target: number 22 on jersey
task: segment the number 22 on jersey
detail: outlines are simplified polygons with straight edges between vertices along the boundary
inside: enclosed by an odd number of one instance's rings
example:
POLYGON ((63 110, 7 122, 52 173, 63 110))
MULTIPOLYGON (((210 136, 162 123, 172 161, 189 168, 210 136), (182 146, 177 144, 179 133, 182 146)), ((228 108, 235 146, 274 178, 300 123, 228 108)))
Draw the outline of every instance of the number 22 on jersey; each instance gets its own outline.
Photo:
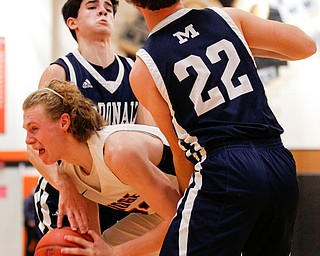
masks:
MULTIPOLYGON (((202 93, 210 75, 210 71, 202 59, 199 56, 191 55, 186 58, 176 63, 174 67, 174 72, 180 82, 190 76, 186 69, 192 66, 198 75, 193 86, 189 97, 194 104, 194 108, 198 116, 199 116, 207 112, 225 102, 225 100, 221 92, 217 86, 208 91, 209 99, 204 102, 201 96, 202 93)), ((232 79, 240 62, 240 59, 233 45, 230 41, 224 39, 208 47, 206 51, 206 56, 212 64, 218 63, 221 59, 218 54, 222 51, 226 53, 228 60, 227 64, 221 77, 221 80, 226 89, 229 99, 232 100, 240 96, 253 91, 253 89, 248 77, 246 74, 238 77, 240 84, 236 88, 233 83, 232 79)))

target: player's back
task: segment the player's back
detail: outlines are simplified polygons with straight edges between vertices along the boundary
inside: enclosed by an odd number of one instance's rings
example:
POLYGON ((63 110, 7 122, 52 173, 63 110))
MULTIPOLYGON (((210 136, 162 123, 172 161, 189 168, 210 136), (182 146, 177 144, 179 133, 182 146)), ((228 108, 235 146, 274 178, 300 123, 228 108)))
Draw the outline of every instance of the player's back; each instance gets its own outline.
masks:
POLYGON ((214 8, 201 10, 182 9, 161 22, 151 33, 144 47, 136 54, 146 62, 160 92, 166 100, 174 113, 173 121, 180 138, 191 141, 197 141, 202 147, 220 141, 239 139, 275 137, 283 132, 268 105, 263 85, 258 75, 253 58, 241 33, 228 15, 220 9, 214 8))

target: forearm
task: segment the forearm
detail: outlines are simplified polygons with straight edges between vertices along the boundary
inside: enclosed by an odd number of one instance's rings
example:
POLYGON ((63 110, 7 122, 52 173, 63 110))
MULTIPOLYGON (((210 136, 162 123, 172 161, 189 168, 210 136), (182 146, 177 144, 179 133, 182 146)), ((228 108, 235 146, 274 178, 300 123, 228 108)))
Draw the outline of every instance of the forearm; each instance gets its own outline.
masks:
POLYGON ((38 152, 34 150, 29 146, 28 145, 27 150, 28 159, 30 162, 39 173, 55 188, 58 189, 57 181, 58 182, 59 181, 59 177, 57 172, 58 166, 58 164, 48 165, 46 165, 42 162, 37 153, 38 152))
POLYGON ((178 179, 180 194, 183 195, 186 188, 188 187, 190 179, 194 171, 194 164, 189 161, 185 156, 185 152, 180 149, 178 150, 180 151, 173 152, 174 160, 175 171, 177 179, 178 179))
POLYGON ((124 243, 114 247, 115 255, 128 256, 135 256, 148 255, 151 253, 156 252, 160 250, 165 236, 171 221, 172 220, 163 220, 153 229, 143 235, 124 243))
POLYGON ((298 60, 300 59, 293 58, 289 56, 284 55, 274 52, 261 49, 250 48, 251 52, 254 57, 268 58, 281 60, 292 61, 298 60))
POLYGON ((94 230, 97 234, 101 234, 100 224, 99 215, 99 211, 98 204, 88 199, 83 196, 80 196, 83 198, 87 212, 87 215, 90 216, 88 223, 88 228, 94 230))
POLYGON ((138 108, 137 113, 136 123, 139 124, 154 126, 156 125, 154 120, 151 114, 147 109, 143 107, 144 106, 140 103, 138 108))
POLYGON ((69 184, 68 181, 68 177, 65 173, 60 170, 58 163, 50 165, 45 165, 39 157, 37 153, 38 152, 34 150, 29 146, 28 145, 27 150, 28 159, 30 162, 37 170, 54 188, 58 190, 62 189, 65 185, 69 184))
POLYGON ((170 145, 173 156, 175 172, 178 180, 180 193, 182 196, 189 183, 189 181, 191 176, 194 171, 194 165, 186 158, 185 153, 179 146, 179 140, 172 125, 171 121, 171 117, 167 114, 165 119, 164 110, 163 114, 154 118, 159 125, 160 129, 166 137, 170 145))
POLYGON ((298 27, 285 23, 272 20, 262 19, 254 15, 236 8, 224 8, 223 10, 227 12, 241 31, 248 45, 255 56, 273 58, 287 60, 299 60, 304 59, 312 55, 316 52, 316 44, 314 40, 298 27), (259 51, 258 54, 254 52, 259 51))

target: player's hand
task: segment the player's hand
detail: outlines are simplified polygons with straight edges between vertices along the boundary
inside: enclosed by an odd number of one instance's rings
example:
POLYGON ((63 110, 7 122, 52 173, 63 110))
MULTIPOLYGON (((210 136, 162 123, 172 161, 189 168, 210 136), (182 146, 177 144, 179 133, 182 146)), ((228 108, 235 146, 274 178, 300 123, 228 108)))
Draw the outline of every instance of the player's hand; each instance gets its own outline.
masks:
POLYGON ((83 238, 78 237, 70 235, 65 236, 65 240, 72 242, 78 245, 80 247, 68 248, 62 248, 61 251, 62 254, 72 255, 99 256, 110 256, 115 255, 114 248, 114 247, 106 243, 95 231, 89 229, 88 234, 92 237, 93 241, 94 242, 91 242, 83 238))
MULTIPOLYGON (((72 230, 76 231, 79 229, 80 233, 85 233, 88 231, 89 219, 86 204, 87 199, 80 195, 74 184, 73 184, 68 175, 60 173, 61 181, 63 181, 59 183, 59 193, 60 191, 59 200, 59 205, 57 225, 58 228, 62 227, 63 216, 67 215, 72 230)), ((63 168, 63 164, 62 164, 60 168, 63 168)))

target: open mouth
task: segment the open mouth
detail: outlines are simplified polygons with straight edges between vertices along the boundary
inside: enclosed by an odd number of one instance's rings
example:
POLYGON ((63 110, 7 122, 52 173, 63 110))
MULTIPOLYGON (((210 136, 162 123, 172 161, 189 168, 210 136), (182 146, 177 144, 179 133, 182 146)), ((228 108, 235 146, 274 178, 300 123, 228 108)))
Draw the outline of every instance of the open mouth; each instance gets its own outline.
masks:
POLYGON ((44 148, 40 148, 39 151, 39 155, 43 155, 45 153, 45 149, 44 148))

